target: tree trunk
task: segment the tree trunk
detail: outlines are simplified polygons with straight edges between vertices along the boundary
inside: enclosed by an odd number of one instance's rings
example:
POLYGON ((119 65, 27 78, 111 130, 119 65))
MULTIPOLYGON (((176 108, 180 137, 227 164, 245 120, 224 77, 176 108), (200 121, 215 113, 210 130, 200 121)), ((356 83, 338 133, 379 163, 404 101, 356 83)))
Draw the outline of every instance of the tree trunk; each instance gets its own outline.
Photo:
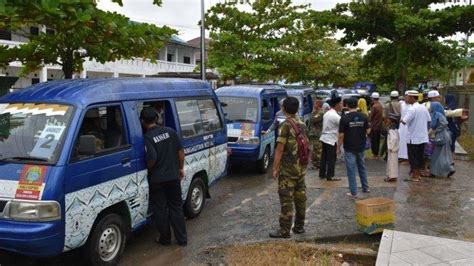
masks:
POLYGON ((73 50, 71 49, 67 49, 63 55, 61 59, 62 63, 62 70, 64 74, 64 78, 67 79, 72 79, 74 72, 75 72, 73 64, 74 60, 73 50))
POLYGON ((396 87, 398 91, 402 94, 404 94, 406 88, 407 82, 407 72, 406 68, 402 68, 400 72, 396 82, 397 82, 396 87))
POLYGON ((62 70, 64 74, 64 78, 67 79, 72 79, 74 72, 71 65, 65 64, 62 66, 62 70))

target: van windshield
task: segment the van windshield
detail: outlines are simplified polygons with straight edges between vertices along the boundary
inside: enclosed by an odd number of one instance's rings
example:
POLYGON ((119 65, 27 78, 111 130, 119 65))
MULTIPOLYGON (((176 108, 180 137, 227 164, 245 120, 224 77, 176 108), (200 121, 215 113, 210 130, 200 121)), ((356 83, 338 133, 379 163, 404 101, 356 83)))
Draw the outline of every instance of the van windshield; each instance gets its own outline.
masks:
POLYGON ((27 162, 35 162, 51 164, 55 163, 60 152, 66 130, 69 126, 73 109, 71 106, 55 104, 17 103, 0 103, 0 160, 4 161, 27 162))
POLYGON ((222 103, 224 103, 224 111, 227 115, 226 114, 226 119, 232 122, 249 122, 256 123, 258 115, 258 107, 256 98, 244 97, 233 97, 225 96, 219 98, 222 103))

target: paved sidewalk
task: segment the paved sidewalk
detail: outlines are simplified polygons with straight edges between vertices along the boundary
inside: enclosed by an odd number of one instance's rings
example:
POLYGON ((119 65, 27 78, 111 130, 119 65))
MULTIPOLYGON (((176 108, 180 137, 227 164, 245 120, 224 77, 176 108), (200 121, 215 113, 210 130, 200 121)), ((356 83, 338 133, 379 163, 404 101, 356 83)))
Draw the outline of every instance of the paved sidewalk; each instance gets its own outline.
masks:
POLYGON ((379 248, 377 259, 376 266, 395 265, 474 265, 474 243, 449 239, 409 233, 389 230, 384 230, 379 248))

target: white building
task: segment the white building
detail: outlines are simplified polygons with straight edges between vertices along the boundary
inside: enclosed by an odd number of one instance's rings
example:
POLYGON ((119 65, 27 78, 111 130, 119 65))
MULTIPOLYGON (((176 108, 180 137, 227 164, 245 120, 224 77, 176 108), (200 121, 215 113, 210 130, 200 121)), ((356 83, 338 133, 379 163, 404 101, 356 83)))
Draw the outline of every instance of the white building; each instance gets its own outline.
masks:
MULTIPOLYGON (((173 35, 171 40, 163 47, 157 56, 157 62, 153 63, 148 59, 144 60, 141 58, 130 60, 121 60, 113 62, 108 62, 104 64, 99 63, 93 60, 86 61, 84 64, 84 72, 76 74, 76 78, 137 77, 144 77, 154 75, 163 72, 192 72, 196 67, 196 58, 195 54, 200 50, 199 47, 188 43, 173 35)), ((18 79, 11 89, 17 89, 26 87, 36 83, 65 78, 59 65, 47 65, 37 72, 28 74, 25 78, 19 76, 22 66, 20 62, 13 62, 5 69, 0 69, 0 80, 3 77, 18 77, 18 79)), ((19 34, 0 30, 0 45, 17 46, 29 40, 19 34)), ((33 35, 37 35, 39 31, 46 31, 46 28, 30 27, 28 32, 33 35)))

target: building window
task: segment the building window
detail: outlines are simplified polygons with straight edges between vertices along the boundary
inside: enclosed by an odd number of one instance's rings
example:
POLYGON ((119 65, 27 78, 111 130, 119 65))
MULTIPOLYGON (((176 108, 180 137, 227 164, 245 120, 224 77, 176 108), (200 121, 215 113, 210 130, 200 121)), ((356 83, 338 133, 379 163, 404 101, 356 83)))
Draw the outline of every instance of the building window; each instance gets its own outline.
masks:
POLYGON ((55 31, 51 29, 46 29, 46 34, 49 35, 54 35, 55 33, 55 31))
POLYGON ((39 34, 39 28, 37 27, 30 27, 30 34, 33 36, 38 36, 39 34))
POLYGON ((173 62, 173 56, 175 55, 171 54, 167 54, 167 61, 169 62, 173 62))
POLYGON ((183 58, 183 62, 186 64, 191 64, 191 58, 188 56, 184 56, 183 58))
POLYGON ((39 78, 33 78, 31 79, 32 85, 37 84, 40 82, 39 78))
POLYGON ((10 31, 0 29, 0 39, 5 40, 10 40, 12 39, 12 35, 10 31))

